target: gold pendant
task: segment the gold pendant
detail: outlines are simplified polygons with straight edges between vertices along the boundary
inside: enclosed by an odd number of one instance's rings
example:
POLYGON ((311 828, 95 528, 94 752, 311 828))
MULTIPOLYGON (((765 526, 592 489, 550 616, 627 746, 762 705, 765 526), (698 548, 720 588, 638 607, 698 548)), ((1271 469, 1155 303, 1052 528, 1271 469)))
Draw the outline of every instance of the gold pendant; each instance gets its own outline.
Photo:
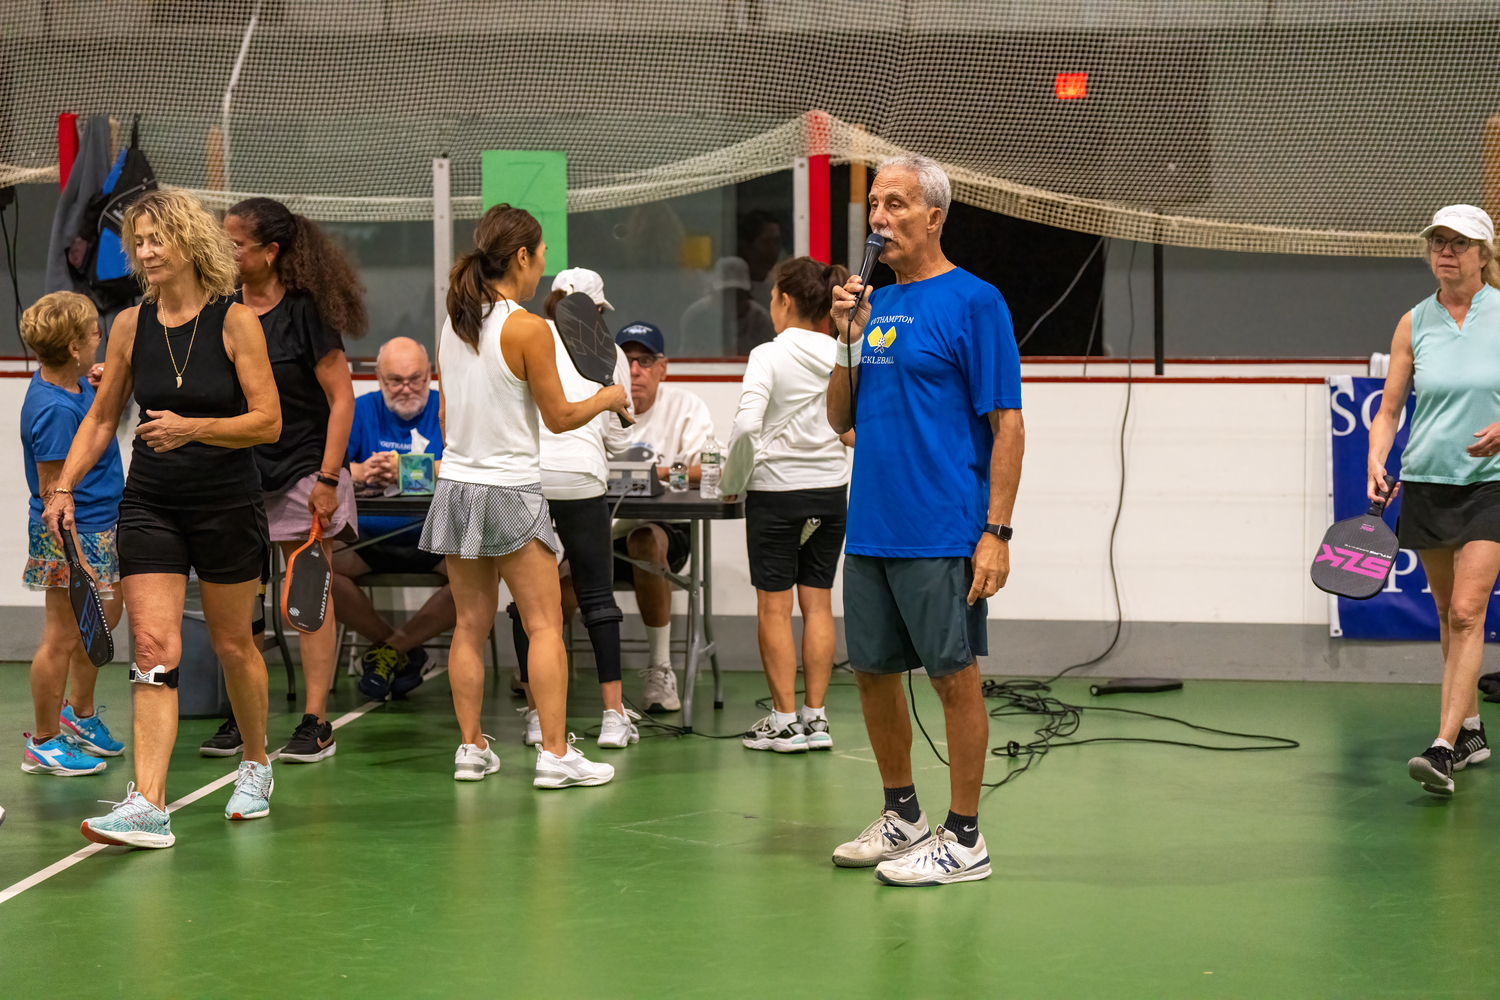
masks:
POLYGON ((182 385, 182 378, 180 375, 176 377, 176 387, 180 389, 182 385))

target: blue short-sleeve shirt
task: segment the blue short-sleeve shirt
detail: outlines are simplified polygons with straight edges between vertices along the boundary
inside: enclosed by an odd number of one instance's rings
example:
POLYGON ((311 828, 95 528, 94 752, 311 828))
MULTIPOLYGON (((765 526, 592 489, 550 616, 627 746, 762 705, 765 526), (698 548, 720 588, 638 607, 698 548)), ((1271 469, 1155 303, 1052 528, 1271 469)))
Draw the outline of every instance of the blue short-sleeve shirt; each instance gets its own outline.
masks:
POLYGON ((1007 305, 998 289, 958 267, 933 278, 875 289, 871 297, 871 317, 865 329, 856 400, 856 443, 849 501, 846 551, 859 555, 905 558, 971 555, 988 518, 989 465, 994 440, 987 415, 996 410, 1022 408, 1019 354, 1007 305))
MULTIPOLYGON (((94 401, 95 391, 84 378, 79 381, 80 391, 75 393, 46 382, 37 371, 32 375, 21 411, 20 427, 26 477, 30 491, 30 520, 40 521, 44 507, 40 494, 37 463, 65 460, 79 427, 94 401)), ((118 507, 124 487, 123 467, 117 442, 112 438, 97 463, 74 488, 74 517, 78 532, 100 532, 114 527, 118 519, 118 507)))
MULTIPOLYGON (((362 463, 378 452, 395 452, 399 454, 413 453, 413 430, 426 442, 424 451, 440 461, 443 455, 443 440, 439 418, 439 393, 430 389, 427 403, 423 411, 411 420, 404 420, 388 408, 380 391, 365 394, 357 398, 346 455, 350 463, 362 463)), ((379 536, 404 527, 421 524, 420 519, 377 516, 360 518, 360 534, 367 538, 379 536)), ((400 540, 409 540, 404 534, 400 540)))

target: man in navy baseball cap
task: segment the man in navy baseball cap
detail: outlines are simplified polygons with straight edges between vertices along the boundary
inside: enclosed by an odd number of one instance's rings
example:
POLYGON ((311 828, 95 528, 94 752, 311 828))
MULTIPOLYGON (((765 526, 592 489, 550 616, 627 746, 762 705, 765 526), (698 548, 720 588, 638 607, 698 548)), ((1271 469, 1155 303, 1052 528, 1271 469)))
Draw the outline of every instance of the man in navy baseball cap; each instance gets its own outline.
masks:
POLYGON ((643 322, 635 322, 619 330, 615 337, 616 342, 622 349, 633 343, 641 345, 659 358, 666 354, 663 334, 657 326, 643 322))

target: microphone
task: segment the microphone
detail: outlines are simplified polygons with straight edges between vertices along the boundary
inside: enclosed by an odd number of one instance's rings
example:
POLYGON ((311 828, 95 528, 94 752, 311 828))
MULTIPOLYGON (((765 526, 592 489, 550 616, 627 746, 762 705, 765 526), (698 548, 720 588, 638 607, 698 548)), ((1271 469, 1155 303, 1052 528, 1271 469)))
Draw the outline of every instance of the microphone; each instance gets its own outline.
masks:
MULTIPOLYGON (((862 287, 867 286, 875 264, 886 242, 886 238, 878 233, 871 233, 864 245, 863 259, 858 274, 862 283, 862 287)), ((865 294, 862 290, 861 297, 865 294)))

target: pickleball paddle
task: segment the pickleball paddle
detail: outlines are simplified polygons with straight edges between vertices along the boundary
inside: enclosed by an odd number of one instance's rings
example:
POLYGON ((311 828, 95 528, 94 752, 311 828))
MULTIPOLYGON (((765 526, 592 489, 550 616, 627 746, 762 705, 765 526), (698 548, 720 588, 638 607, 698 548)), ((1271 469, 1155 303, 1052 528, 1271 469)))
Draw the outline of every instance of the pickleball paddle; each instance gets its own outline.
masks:
POLYGON ((1399 551, 1397 537, 1383 521, 1382 514, 1397 481, 1388 475, 1382 498, 1373 502, 1364 515, 1339 521, 1329 528, 1313 561, 1310 572, 1312 581, 1320 590, 1355 600, 1367 600, 1384 588, 1391 567, 1399 551))
POLYGON ((81 637, 91 663, 99 668, 114 658, 112 636, 106 622, 96 584, 80 560, 71 530, 63 529, 61 535, 65 557, 69 567, 69 596, 81 637))
MULTIPOLYGON (((617 355, 615 342, 593 300, 586 293, 576 292, 565 296, 555 307, 555 321, 559 336, 578 373, 584 378, 604 386, 613 386, 617 355)), ((623 427, 630 425, 623 415, 617 414, 623 427)))
POLYGON ((307 542, 294 551, 288 560, 287 570, 281 597, 281 609, 284 619, 300 632, 314 633, 320 630, 324 622, 331 582, 331 569, 320 544, 322 535, 321 523, 315 515, 307 542))

